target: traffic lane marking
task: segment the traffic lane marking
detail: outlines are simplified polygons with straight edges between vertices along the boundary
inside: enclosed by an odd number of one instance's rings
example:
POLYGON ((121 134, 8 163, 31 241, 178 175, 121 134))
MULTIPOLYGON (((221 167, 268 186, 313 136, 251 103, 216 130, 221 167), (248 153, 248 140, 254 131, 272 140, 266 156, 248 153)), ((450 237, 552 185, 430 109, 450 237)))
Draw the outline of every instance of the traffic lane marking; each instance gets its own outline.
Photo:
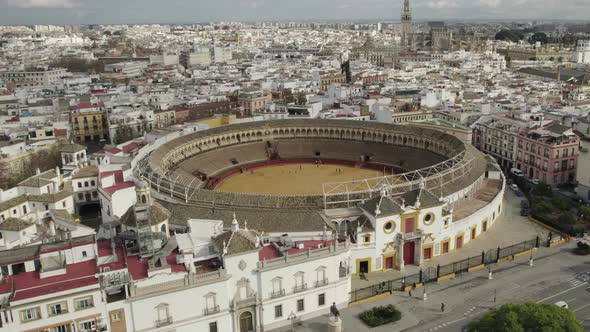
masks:
POLYGON ((538 301, 535 303, 540 303, 558 296, 566 293, 572 290, 588 284, 587 282, 583 282, 585 283, 575 286, 574 286, 568 289, 561 292, 548 297, 538 301))
POLYGON ((574 312, 574 313, 579 311, 585 308, 590 306, 590 302, 589 304, 587 304, 574 310, 571 311, 574 312))

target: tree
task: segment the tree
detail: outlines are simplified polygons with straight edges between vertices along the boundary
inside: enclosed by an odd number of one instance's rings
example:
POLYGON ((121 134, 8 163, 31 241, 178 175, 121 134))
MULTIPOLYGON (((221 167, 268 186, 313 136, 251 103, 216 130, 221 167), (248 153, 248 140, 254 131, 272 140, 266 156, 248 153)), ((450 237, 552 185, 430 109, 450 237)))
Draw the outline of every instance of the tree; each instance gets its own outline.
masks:
POLYGON ((489 311, 481 318, 469 324, 469 331, 486 332, 504 332, 537 331, 559 331, 580 332, 584 331, 582 326, 570 309, 563 308, 550 304, 527 303, 525 304, 507 304, 489 311))
POLYGON ((544 182, 539 182, 534 188, 534 194, 541 196, 550 197, 554 196, 553 195, 552 189, 551 186, 544 182))
POLYGON ((569 212, 564 212, 562 213, 561 213, 558 219, 558 222, 562 225, 572 225, 576 223, 576 218, 569 212))
POLYGON ((61 58, 52 62, 50 66, 56 68, 66 68, 70 72, 90 72, 99 73, 103 72, 104 68, 104 62, 99 60, 89 60, 77 58, 61 58))
POLYGON ((539 42, 543 45, 548 43, 549 42, 549 38, 548 37, 545 33, 541 32, 535 32, 528 40, 529 44, 535 44, 538 42, 539 42))
POLYGON ((586 221, 590 221, 590 207, 586 207, 586 206, 581 205, 577 207, 577 211, 580 216, 582 220, 586 221))
POLYGON ((113 141, 114 144, 120 144, 128 141, 134 139, 133 135, 132 130, 129 126, 125 125, 121 125, 116 129, 113 141))
POLYGON ((509 30, 501 30, 495 35, 495 39, 498 40, 510 41, 516 43, 517 43, 524 38, 524 36, 521 32, 517 31, 509 30))

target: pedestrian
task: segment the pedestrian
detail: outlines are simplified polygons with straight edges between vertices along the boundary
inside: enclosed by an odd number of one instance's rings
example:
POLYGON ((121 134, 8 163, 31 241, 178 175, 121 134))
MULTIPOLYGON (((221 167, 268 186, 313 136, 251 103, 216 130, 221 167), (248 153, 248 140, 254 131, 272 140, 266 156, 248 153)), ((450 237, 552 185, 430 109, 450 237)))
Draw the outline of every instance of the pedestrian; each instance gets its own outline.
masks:
POLYGON ((444 312, 445 308, 445 304, 443 303, 441 303, 441 312, 444 312))
POLYGON ((412 297, 412 291, 411 288, 408 292, 409 297, 412 297))

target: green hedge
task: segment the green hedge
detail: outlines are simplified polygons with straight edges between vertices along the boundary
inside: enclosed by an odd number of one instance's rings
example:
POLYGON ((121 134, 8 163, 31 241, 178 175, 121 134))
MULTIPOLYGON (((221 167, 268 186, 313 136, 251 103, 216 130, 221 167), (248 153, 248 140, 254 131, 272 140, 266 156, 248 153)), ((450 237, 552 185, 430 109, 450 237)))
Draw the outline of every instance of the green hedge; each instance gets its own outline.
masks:
POLYGON ((383 306, 375 307, 369 310, 363 312, 358 316, 365 324, 371 327, 379 326, 395 322, 401 319, 401 313, 392 305, 383 306))
POLYGON ((574 250, 575 253, 579 255, 590 255, 590 245, 587 244, 582 242, 578 242, 577 245, 577 246, 574 250))

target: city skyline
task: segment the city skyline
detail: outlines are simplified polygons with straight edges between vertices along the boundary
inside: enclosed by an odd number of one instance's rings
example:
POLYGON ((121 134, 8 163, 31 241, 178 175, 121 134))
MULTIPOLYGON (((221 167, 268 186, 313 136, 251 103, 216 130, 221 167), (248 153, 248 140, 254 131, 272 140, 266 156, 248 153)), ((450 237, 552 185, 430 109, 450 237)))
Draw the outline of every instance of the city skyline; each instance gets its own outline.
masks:
MULTIPOLYGON (((221 0, 216 2, 180 0, 165 2, 147 0, 140 2, 107 0, 99 2, 93 2, 86 0, 0 0, 0 23, 6 25, 51 24, 99 24, 178 23, 226 21, 324 20, 334 20, 341 19, 356 20, 360 19, 375 20, 398 21, 402 5, 402 0, 368 0, 360 2, 348 1, 324 0, 315 1, 305 0, 295 3, 283 1, 249 0, 221 0)), ((569 0, 565 1, 549 0, 536 1, 530 0, 521 0, 509 2, 505 0, 480 0, 476 1, 456 0, 413 0, 411 4, 414 21, 444 19, 494 20, 545 19, 586 20, 585 14, 590 8, 590 2, 579 0, 569 0)))

